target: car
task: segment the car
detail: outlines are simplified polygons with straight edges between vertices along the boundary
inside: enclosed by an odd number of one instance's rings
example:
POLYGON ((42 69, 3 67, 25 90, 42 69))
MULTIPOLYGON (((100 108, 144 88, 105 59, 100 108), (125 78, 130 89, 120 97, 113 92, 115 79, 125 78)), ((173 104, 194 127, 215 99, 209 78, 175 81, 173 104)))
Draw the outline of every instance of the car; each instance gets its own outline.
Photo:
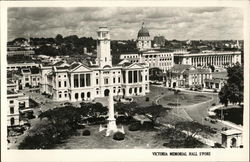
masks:
POLYGON ((210 121, 210 118, 208 117, 203 118, 206 120, 204 121, 210 121))
POLYGON ((218 121, 216 119, 212 119, 209 121, 213 124, 217 123, 218 121))

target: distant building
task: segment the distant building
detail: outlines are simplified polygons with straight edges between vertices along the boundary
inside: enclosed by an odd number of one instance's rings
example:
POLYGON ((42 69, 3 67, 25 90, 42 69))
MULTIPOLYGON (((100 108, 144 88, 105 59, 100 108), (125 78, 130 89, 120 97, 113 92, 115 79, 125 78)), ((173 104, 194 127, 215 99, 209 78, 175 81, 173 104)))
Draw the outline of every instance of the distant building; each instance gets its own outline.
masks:
POLYGON ((205 66, 212 65, 221 67, 230 66, 237 63, 241 63, 241 52, 239 51, 234 52, 230 51, 209 51, 211 52, 203 53, 179 53, 174 55, 175 59, 175 64, 185 64, 195 66, 195 67, 200 66, 205 66))
POLYGON ((150 35, 148 30, 144 25, 144 23, 143 23, 141 28, 138 33, 137 40, 137 48, 141 51, 148 50, 146 49, 151 49, 151 40, 150 35))
MULTIPOLYGON (((158 68, 162 70, 165 74, 174 64, 174 56, 173 52, 169 52, 168 50, 154 49, 152 49, 151 44, 150 35, 148 29, 144 27, 144 23, 141 28, 138 32, 137 43, 137 49, 141 52, 135 53, 130 53, 120 54, 120 59, 122 60, 126 60, 132 63, 136 62, 139 63, 143 63, 149 66, 149 68, 158 68)), ((159 40, 163 38, 161 36, 159 40)), ((165 42, 165 37, 164 40, 165 42)))
POLYGON ((8 79, 7 82, 7 100, 8 104, 7 115, 7 126, 16 126, 22 124, 21 119, 20 121, 20 117, 19 110, 21 109, 28 108, 29 106, 29 97, 25 96, 24 94, 17 91, 18 87, 18 86, 15 82, 15 81, 8 79), (16 86, 13 86, 14 85, 16 86))
POLYGON ((32 62, 28 63, 15 63, 9 64, 8 62, 7 69, 8 70, 18 70, 24 68, 39 67, 39 64, 32 62))
POLYGON ((25 68, 21 69, 21 73, 22 79, 20 84, 22 85, 22 88, 29 87, 38 87, 41 79, 40 76, 41 78, 40 73, 40 71, 38 67, 34 67, 30 68, 25 68))
POLYGON ((205 79, 205 87, 208 89, 217 89, 215 90, 220 91, 223 86, 227 83, 228 78, 227 74, 228 76, 227 70, 225 69, 219 69, 221 70, 216 70, 213 72, 212 73, 212 77, 210 78, 205 79))
POLYGON ((206 79, 210 79, 212 77, 211 74, 211 70, 210 68, 198 67, 196 68, 191 65, 185 65, 177 64, 173 66, 173 68, 169 71, 169 75, 166 79, 166 86, 168 87, 177 88, 184 88, 200 86, 198 87, 203 88, 205 87, 205 81, 206 79))

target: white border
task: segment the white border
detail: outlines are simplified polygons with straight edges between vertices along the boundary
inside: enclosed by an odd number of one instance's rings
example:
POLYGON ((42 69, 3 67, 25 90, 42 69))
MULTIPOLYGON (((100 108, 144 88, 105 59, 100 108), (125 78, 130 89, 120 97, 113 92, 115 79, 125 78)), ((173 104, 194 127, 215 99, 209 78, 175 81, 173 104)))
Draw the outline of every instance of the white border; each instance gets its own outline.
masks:
POLYGON ((51 2, 47 1, 9 1, 1 2, 1 77, 1 102, 1 149, 2 161, 21 161, 25 162, 44 161, 123 161, 248 161, 249 139, 249 70, 249 35, 250 37, 249 28, 249 1, 213 1, 193 1, 187 0, 189 1, 72 1, 74 2, 66 1, 55 1, 51 2), (112 7, 110 6, 131 7, 240 7, 244 12, 244 48, 245 46, 244 55, 244 83, 245 87, 244 92, 244 106, 245 104, 244 113, 244 136, 243 140, 244 145, 244 149, 108 149, 94 149, 72 150, 34 150, 30 151, 14 150, 7 150, 7 143, 6 139, 7 135, 6 120, 7 122, 6 107, 7 103, 6 94, 6 69, 7 65, 6 60, 7 24, 7 8, 10 7, 112 7), (152 152, 163 151, 163 152, 176 151, 196 151, 200 152, 202 151, 206 152, 207 151, 211 152, 211 156, 203 156, 193 157, 189 156, 185 157, 179 156, 176 157, 172 156, 153 156, 152 152))

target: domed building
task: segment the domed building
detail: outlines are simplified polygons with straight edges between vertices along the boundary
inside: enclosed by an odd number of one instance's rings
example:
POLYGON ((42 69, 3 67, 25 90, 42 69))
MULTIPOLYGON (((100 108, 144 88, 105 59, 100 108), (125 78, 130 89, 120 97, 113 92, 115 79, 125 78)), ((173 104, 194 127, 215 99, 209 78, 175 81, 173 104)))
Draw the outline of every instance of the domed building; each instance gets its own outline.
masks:
POLYGON ((141 51, 143 51, 151 48, 151 42, 150 35, 148 30, 144 25, 144 23, 142 23, 142 26, 138 33, 137 40, 137 48, 141 51))

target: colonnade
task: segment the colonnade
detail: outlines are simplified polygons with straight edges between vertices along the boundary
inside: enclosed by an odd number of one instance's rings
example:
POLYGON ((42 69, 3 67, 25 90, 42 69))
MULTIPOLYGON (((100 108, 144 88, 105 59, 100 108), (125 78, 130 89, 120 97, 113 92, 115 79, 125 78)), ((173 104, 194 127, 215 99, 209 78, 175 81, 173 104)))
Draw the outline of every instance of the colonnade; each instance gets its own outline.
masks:
POLYGON ((210 64, 211 65, 220 66, 224 66, 225 64, 232 65, 234 62, 235 64, 234 60, 234 56, 232 55, 217 55, 213 56, 194 56, 190 57, 191 61, 191 65, 196 66, 200 65, 202 66, 206 66, 210 64))

